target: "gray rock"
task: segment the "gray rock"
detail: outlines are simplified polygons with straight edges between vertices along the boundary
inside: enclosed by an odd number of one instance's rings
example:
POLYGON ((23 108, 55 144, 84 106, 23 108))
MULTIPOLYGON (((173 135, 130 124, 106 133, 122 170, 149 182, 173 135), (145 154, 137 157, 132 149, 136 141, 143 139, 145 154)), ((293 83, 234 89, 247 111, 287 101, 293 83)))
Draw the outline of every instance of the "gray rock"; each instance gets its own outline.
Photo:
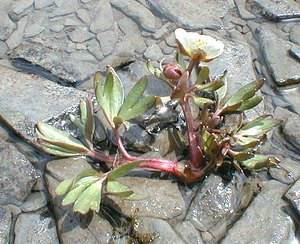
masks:
POLYGON ((82 3, 87 3, 92 1, 94 0, 81 0, 82 3))
POLYGON ((41 9, 52 5, 55 4, 55 0, 35 0, 34 5, 36 10, 37 9, 41 9))
POLYGON ((102 54, 101 48, 98 41, 94 39, 93 39, 87 42, 87 50, 99 60, 99 61, 103 59, 104 57, 103 52, 102 54))
POLYGON ((58 16, 63 16, 76 12, 76 11, 79 7, 77 0, 69 0, 67 1, 62 1, 62 3, 57 3, 57 1, 55 1, 57 7, 54 11, 49 14, 49 18, 60 17, 58 16), (63 6, 64 7, 60 6, 63 2, 63 6))
POLYGON ((286 190, 287 186, 276 181, 272 180, 263 184, 261 184, 262 190, 245 211, 242 216, 233 226, 228 232, 228 235, 223 239, 222 244, 231 243, 229 244, 237 243, 241 243, 241 236, 244 243, 291 243, 295 235, 295 227, 289 215, 283 210, 286 208, 286 204, 282 197, 286 190))
POLYGON ((289 49, 289 53, 291 56, 299 61, 300 61, 300 47, 299 45, 295 45, 293 46, 289 49))
POLYGON ((126 216, 130 216, 134 213, 136 208, 140 209, 139 210, 139 216, 145 216, 155 218, 166 219, 170 219, 175 218, 182 219, 184 216, 186 211, 184 201, 178 188, 178 184, 168 180, 159 180, 135 177, 123 177, 118 179, 119 182, 127 186, 135 192, 144 195, 145 199, 137 201, 131 201, 122 199, 115 196, 108 196, 108 198, 112 200, 107 202, 112 208, 117 210, 126 215, 126 216))
POLYGON ((73 88, 63 87, 45 79, 29 74, 24 74, 0 66, 0 70, 2 75, 0 86, 0 95, 3 99, 0 100, 0 110, 1 118, 7 122, 16 132, 20 134, 28 140, 34 139, 34 126, 38 120, 45 120, 66 110, 68 107, 77 105, 80 99, 85 97, 85 93, 78 91, 73 88))
POLYGON ((141 235, 150 234, 153 236, 157 236, 152 243, 154 244, 165 243, 169 243, 184 244, 185 242, 178 236, 167 222, 161 219, 158 219, 146 217, 138 217, 136 221, 137 230, 136 228, 136 230, 138 235, 141 235))
MULTIPOLYGON (((41 46, 41 45, 29 43, 24 43, 11 54, 11 59, 20 59, 25 60, 29 62, 34 65, 37 65, 48 71, 57 78, 71 83, 75 83, 78 81, 84 81, 89 79, 98 69, 98 65, 89 62, 85 62, 80 60, 71 60, 70 55, 61 50, 57 50, 53 53, 53 49, 41 46)), ((77 45, 73 43, 74 47, 72 51, 75 51, 77 45)))
POLYGON ((96 62, 96 58, 91 54, 87 51, 83 50, 75 52, 74 52, 70 54, 70 58, 73 59, 82 61, 91 62, 96 62))
POLYGON ((4 41, 8 39, 11 34, 16 27, 16 24, 11 20, 6 12, 2 10, 0 10, 0 40, 4 41))
POLYGON ((165 41, 167 45, 174 48, 174 47, 178 47, 177 46, 175 39, 175 35, 176 34, 172 33, 166 37, 165 41))
POLYGON ((20 209, 24 212, 32 212, 40 209, 46 206, 47 202, 46 196, 45 192, 41 191, 42 192, 34 192, 30 194, 26 200, 20 207, 20 209))
POLYGON ((145 58, 148 59, 152 60, 153 61, 160 61, 163 57, 164 56, 160 48, 157 44, 152 44, 154 45, 149 46, 146 50, 144 54, 145 58))
POLYGON ((112 52, 116 43, 117 43, 118 38, 118 34, 114 31, 110 30, 102 32, 98 34, 97 33, 97 38, 100 44, 103 55, 106 56, 112 52))
POLYGON ((8 48, 5 42, 0 41, 0 59, 4 58, 5 55, 8 49, 8 48))
POLYGON ((19 216, 16 222, 14 231, 15 237, 14 243, 18 244, 27 243, 37 243, 54 244, 58 244, 59 240, 57 234, 55 224, 55 220, 51 217, 45 217, 40 214, 42 213, 24 213, 19 216))
POLYGON ((141 4, 136 1, 132 0, 110 0, 110 3, 120 10, 126 15, 137 21, 143 28, 149 31, 153 32, 155 29, 155 16, 153 15, 151 11, 150 11, 141 4))
MULTIPOLYGON (((34 168, 24 155, 19 152, 13 145, 5 141, 0 138, 0 150, 1 154, 0 161, 0 177, 1 181, 0 196, 0 200, 1 204, 11 204, 20 205, 27 197, 30 193, 33 186, 36 180, 35 177, 35 170, 34 168)), ((1 115, 6 114, 1 111, 1 115)), ((5 97, 2 94, 1 97, 5 97)))
POLYGON ((158 11, 163 15, 175 22, 178 26, 190 29, 201 29, 205 28, 212 29, 219 29, 223 26, 222 19, 228 11, 228 1, 215 1, 205 0, 196 2, 186 1, 168 0, 170 1, 158 0, 149 0, 150 4, 158 11))
POLYGON ((91 167, 84 159, 63 159, 49 162, 46 167, 46 182, 50 196, 50 199, 53 205, 55 215, 58 220, 57 228, 60 239, 63 243, 71 244, 76 243, 108 243, 112 236, 113 232, 112 227, 108 221, 99 215, 95 213, 89 216, 80 216, 72 213, 72 208, 69 206, 64 207, 61 205, 62 197, 57 197, 55 191, 56 188, 61 181, 78 175, 82 171, 86 169, 90 169, 91 167))
POLYGON ((58 23, 54 23, 54 24, 50 26, 50 30, 54 32, 59 32, 63 30, 64 28, 64 26, 63 25, 58 23))
POLYGON ((136 23, 131 19, 127 17, 123 17, 118 21, 118 25, 122 32, 126 34, 127 35, 131 35, 138 34, 140 32, 138 27, 136 23))
POLYGON ((7 207, 2 205, 0 207, 0 243, 10 243, 10 234, 12 222, 13 214, 11 210, 7 207))
POLYGON ((300 116, 296 114, 291 114, 293 115, 289 116, 283 125, 283 134, 286 140, 291 144, 297 149, 300 150, 300 116))
POLYGON ((20 0, 22 1, 17 1, 19 2, 15 3, 15 7, 13 11, 14 13, 18 15, 22 13, 27 9, 32 6, 33 2, 33 0, 20 0))
POLYGON ((169 34, 170 34, 171 31, 172 33, 175 28, 175 25, 172 23, 168 22, 159 29, 153 34, 153 38, 157 40, 160 39, 164 38, 169 34))
MULTIPOLYGON (((74 18, 66 18, 64 24, 64 26, 74 26, 79 27, 77 26, 82 26, 82 24, 80 20, 79 20, 75 17, 76 18, 72 17, 74 18)), ((88 34, 90 34, 89 32, 88 34)))
POLYGON ((300 26, 296 24, 291 28, 290 33, 290 37, 289 35, 291 42, 292 42, 296 44, 300 45, 300 26))
POLYGON ((82 9, 78 9, 76 13, 78 18, 84 23, 88 26, 89 26, 91 22, 91 18, 89 14, 88 10, 81 8, 82 9))
POLYGON ((293 207, 294 207, 298 214, 300 214, 300 194, 299 196, 300 188, 300 179, 298 179, 296 183, 286 192, 285 197, 293 207))
POLYGON ((23 35, 28 18, 28 16, 25 16, 19 20, 17 24, 17 28, 9 37, 6 41, 6 43, 10 50, 11 50, 17 47, 22 41, 23 35))
POLYGON ((134 56, 135 48, 133 44, 132 44, 129 36, 126 36, 122 38, 121 41, 118 42, 115 48, 115 54, 121 57, 130 57, 134 56))
POLYGON ((246 0, 234 0, 235 3, 237 7, 239 15, 240 15, 242 19, 255 19, 256 17, 256 16, 247 10, 245 6, 246 2, 246 0))
POLYGON ((68 33, 69 38, 74 42, 76 43, 80 43, 84 42, 93 38, 94 36, 93 34, 89 32, 84 29, 80 28, 77 28, 73 31, 68 33))
POLYGON ((35 36, 39 34, 45 30, 45 27, 41 26, 37 23, 34 23, 30 25, 25 28, 24 33, 24 38, 30 38, 35 36))
POLYGON ((295 18, 299 18, 300 16, 300 6, 295 1, 291 0, 250 0, 248 2, 254 11, 260 14, 266 18, 272 20, 278 21, 279 20, 295 18))
POLYGON ((258 38, 262 49, 265 60, 272 77, 277 85, 286 85, 298 83, 300 82, 300 76, 299 72, 300 68, 300 63, 295 61, 288 53, 293 44, 290 42, 280 38, 277 33, 274 33, 268 25, 264 24, 259 30, 258 38))
POLYGON ((112 8, 108 0, 99 0, 94 12, 94 15, 91 17, 92 21, 90 25, 90 29, 93 33, 97 34, 107 30, 113 25, 114 21, 113 13, 112 8))
POLYGON ((147 47, 143 39, 139 33, 134 33, 136 34, 129 34, 123 38, 129 39, 132 44, 135 50, 138 54, 143 54, 147 47))
POLYGON ((194 244, 202 244, 203 242, 199 231, 194 227, 190 221, 184 221, 180 223, 179 223, 176 225, 175 225, 174 229, 177 233, 185 242, 185 243, 194 244))

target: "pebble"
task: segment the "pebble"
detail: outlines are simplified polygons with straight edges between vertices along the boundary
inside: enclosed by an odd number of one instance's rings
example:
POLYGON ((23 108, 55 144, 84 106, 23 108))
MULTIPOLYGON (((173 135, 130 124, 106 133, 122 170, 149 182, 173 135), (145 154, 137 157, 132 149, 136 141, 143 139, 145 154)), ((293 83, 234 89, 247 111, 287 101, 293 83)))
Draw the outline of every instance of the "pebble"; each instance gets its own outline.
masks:
POLYGON ((164 56, 160 48, 157 44, 153 44, 153 45, 148 47, 145 52, 144 55, 146 59, 148 59, 156 61, 160 61, 163 57, 164 56))
POLYGON ((286 193, 285 196, 286 198, 294 208, 297 212, 299 215, 300 213, 300 179, 298 179, 293 185, 286 193))
POLYGON ((91 22, 90 27, 91 32, 95 33, 96 34, 103 32, 109 29, 113 25, 114 21, 113 13, 112 8, 108 0, 99 0, 94 12, 94 14, 91 18, 91 22))
POLYGON ((19 20, 17 24, 17 28, 10 36, 6 41, 6 43, 10 50, 11 50, 15 48, 21 44, 25 27, 28 19, 28 16, 25 16, 19 20))
POLYGON ((81 28, 75 28, 74 30, 68 33, 69 38, 73 41, 71 42, 80 43, 81 43, 91 39, 95 36, 94 35, 86 30, 81 28))
POLYGON ((72 18, 66 18, 64 24, 64 26, 81 26, 82 24, 78 19, 72 18))
POLYGON ((33 2, 33 0, 22 0, 20 1, 19 1, 16 3, 15 4, 16 7, 14 8, 13 12, 18 15, 22 13, 27 9, 32 6, 33 2))
POLYGON ((97 35, 97 40, 99 41, 103 55, 106 56, 111 53, 114 49, 115 44, 116 44, 118 39, 118 35, 115 31, 109 30, 107 31, 102 32, 98 34, 97 35))
POLYGON ((296 44, 300 45, 300 25, 294 25, 290 30, 290 36, 289 34, 290 40, 290 41, 296 44))
POLYGON ((6 12, 0 9, 0 40, 4 41, 8 39, 11 34, 16 27, 16 25, 10 18, 6 12))
POLYGON ((41 26, 37 23, 34 23, 30 25, 25 28, 24 33, 24 38, 30 38, 35 36, 39 34, 45 30, 45 27, 41 26))
POLYGON ((4 58, 8 49, 8 47, 5 42, 1 41, 0 42, 0 59, 4 58))
POLYGON ((91 40, 86 43, 87 47, 87 50, 99 60, 99 61, 103 59, 104 57, 103 52, 102 54, 101 48, 98 41, 94 39, 91 40))
POLYGON ((36 10, 37 9, 41 9, 52 5, 56 3, 55 2, 54 0, 35 0, 34 5, 36 10))
POLYGON ((73 0, 63 1, 64 5, 63 7, 59 7, 63 4, 61 2, 57 2, 57 0, 55 2, 58 8, 57 8, 49 14, 49 18, 51 18, 63 16, 70 14, 71 14, 77 10, 79 6, 77 0, 73 0))
POLYGON ((140 32, 138 27, 136 23, 131 19, 127 17, 123 17, 118 21, 118 25, 121 31, 127 35, 138 34, 140 32))
POLYGON ((78 18, 84 23, 88 26, 89 26, 91 22, 91 18, 88 11, 86 9, 80 8, 82 9, 78 9, 76 13, 78 18))

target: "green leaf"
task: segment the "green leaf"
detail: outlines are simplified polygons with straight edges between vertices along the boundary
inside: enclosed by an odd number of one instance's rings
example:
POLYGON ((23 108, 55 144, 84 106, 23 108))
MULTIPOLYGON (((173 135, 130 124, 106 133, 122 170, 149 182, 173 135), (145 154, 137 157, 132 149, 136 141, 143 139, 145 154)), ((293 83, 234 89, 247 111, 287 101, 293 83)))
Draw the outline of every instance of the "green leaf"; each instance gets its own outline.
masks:
POLYGON ((198 75, 196 83, 199 84, 201 84, 209 78, 209 68, 206 66, 202 66, 200 71, 198 75))
POLYGON ((81 121, 82 120, 77 119, 72 113, 71 115, 70 113, 69 118, 73 125, 77 127, 80 131, 82 134, 83 136, 84 132, 84 126, 81 121))
POLYGON ((115 180, 117 178, 121 177, 125 175, 130 171, 133 169, 138 167, 144 160, 137 160, 139 161, 134 161, 127 163, 124 164, 119 166, 111 171, 107 173, 107 179, 110 181, 115 180))
POLYGON ((87 108, 86 101, 82 100, 80 102, 80 111, 81 123, 84 124, 86 123, 87 117, 87 108))
POLYGON ((178 99, 179 101, 183 101, 184 97, 186 93, 188 82, 189 76, 188 72, 185 72, 181 77, 179 80, 177 85, 171 96, 171 99, 178 99))
POLYGON ((238 133, 239 135, 250 136, 256 136, 260 135, 269 131, 274 127, 280 124, 282 121, 277 119, 271 118, 267 118, 271 116, 269 115, 264 115, 255 119, 239 129, 238 133))
POLYGON ((94 120, 93 107, 91 99, 87 97, 86 99, 85 106, 86 117, 85 124, 85 132, 84 130, 85 139, 90 148, 92 148, 92 143, 94 132, 95 125, 94 124, 94 120))
POLYGON ((247 160, 254 157, 254 154, 247 152, 239 152, 238 154, 234 155, 234 159, 239 160, 237 161, 247 160))
POLYGON ((107 184, 106 189, 106 193, 109 194, 115 195, 124 199, 129 200, 141 200, 145 198, 144 196, 135 193, 126 186, 116 181, 108 181, 107 184))
POLYGON ((255 96, 253 97, 252 97, 244 101, 240 107, 239 107, 237 111, 242 112, 253 108, 259 104, 263 99, 261 96, 255 96))
POLYGON ((121 116, 124 121, 127 121, 137 117, 141 115, 147 111, 151 108, 156 104, 156 97, 154 96, 149 96, 142 99, 136 104, 127 111, 127 113, 123 113, 122 116, 121 116))
POLYGON ((261 169, 270 165, 271 164, 275 164, 279 163, 279 160, 275 157, 271 157, 264 155, 260 155, 256 154, 257 155, 253 155, 255 156, 251 158, 246 160, 240 161, 240 164, 248 168, 255 170, 261 169))
POLYGON ((245 148, 252 148, 259 144, 260 142, 261 141, 257 138, 251 137, 246 137, 242 136, 241 138, 240 136, 238 143, 236 144, 245 148))
POLYGON ((71 150, 68 150, 64 148, 51 144, 48 143, 44 141, 40 140, 37 141, 40 143, 42 150, 50 154, 62 157, 66 157, 77 156, 86 154, 86 152, 75 152, 71 150))
POLYGON ((70 178, 70 179, 65 180, 60 183, 56 189, 55 192, 58 196, 65 195, 71 188, 73 184, 74 180, 74 178, 70 178))
POLYGON ((228 83, 226 78, 227 70, 225 70, 222 75, 221 78, 223 81, 224 83, 225 84, 216 90, 217 96, 217 98, 220 102, 223 98, 224 99, 225 96, 227 92, 228 83))
POLYGON ((97 72, 96 73, 94 77, 94 86, 96 98, 98 103, 101 105, 103 104, 103 97, 104 99, 103 89, 104 83, 101 76, 100 72, 99 71, 97 72))
POLYGON ((214 104, 214 100, 213 102, 211 99, 200 97, 193 96, 193 99, 195 103, 198 107, 203 108, 203 107, 205 103, 208 104, 214 104))
POLYGON ((255 93, 261 88, 264 83, 264 79, 260 79, 260 80, 255 81, 245 85, 246 86, 241 87, 237 92, 232 95, 230 99, 226 102, 225 106, 231 106, 238 103, 242 101, 244 101, 254 96, 255 93))
POLYGON ((85 189, 80 195, 77 199, 75 203, 73 208, 74 212, 77 212, 82 214, 86 214, 89 210, 93 210, 97 212, 99 212, 101 200, 102 190, 102 188, 104 180, 100 179, 102 180, 98 180, 85 189))
POLYGON ((220 115, 222 114, 235 112, 239 111, 239 109, 241 106, 243 102, 241 100, 240 102, 229 106, 230 105, 228 105, 222 109, 222 112, 221 110, 220 115))
POLYGON ((208 92, 216 91, 217 90, 221 87, 224 86, 224 80, 222 79, 215 79, 217 80, 213 81, 203 84, 196 84, 195 86, 197 90, 204 90, 208 92))

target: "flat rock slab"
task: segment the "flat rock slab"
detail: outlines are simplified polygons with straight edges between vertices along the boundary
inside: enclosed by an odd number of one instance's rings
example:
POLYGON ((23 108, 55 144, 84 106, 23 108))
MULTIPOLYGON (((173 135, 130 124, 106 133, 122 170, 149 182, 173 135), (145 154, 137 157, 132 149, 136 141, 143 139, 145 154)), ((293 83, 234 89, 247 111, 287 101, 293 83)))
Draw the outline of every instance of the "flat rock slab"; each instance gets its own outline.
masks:
POLYGON ((11 229, 13 213, 12 212, 9 208, 4 206, 0 206, 0 243, 10 243, 10 229, 11 229))
POLYGON ((294 44, 290 42, 285 40, 272 30, 269 25, 263 23, 258 30, 258 40, 261 46, 262 51, 268 68, 274 81, 278 86, 282 86, 286 85, 295 84, 300 82, 300 63, 289 54, 289 51, 294 44))
POLYGON ((14 231, 15 237, 14 244, 32 243, 55 244, 60 244, 57 234, 55 224, 55 220, 51 217, 47 217, 43 216, 39 213, 24 213, 19 216, 16 223, 14 231))
POLYGON ((268 19, 277 21, 285 19, 298 18, 300 17, 300 4, 295 2, 294 0, 250 0, 247 2, 251 5, 252 9, 263 16, 268 19))
POLYGON ((163 15, 169 18, 173 21, 179 26, 190 29, 200 29, 204 28, 213 29, 220 29, 223 25, 222 19, 226 14, 228 10, 228 1, 213 1, 209 0, 195 1, 190 1, 168 0, 169 1, 161 0, 149 0, 150 4, 158 11, 163 15))
POLYGON ((285 196, 293 207, 294 207, 298 214, 300 214, 300 179, 298 179, 294 185, 286 192, 285 196))
POLYGON ((30 193, 33 186, 36 181, 36 172, 34 168, 30 162, 26 158, 26 157, 17 150, 14 145, 5 141, 0 138, 0 199, 0 203, 4 205, 7 204, 21 205, 23 201, 27 198, 30 193))
MULTIPOLYGON (((66 81, 70 83, 82 82, 90 79, 93 74, 97 72, 98 66, 95 58, 95 62, 86 62, 78 59, 74 59, 67 53, 63 51, 52 51, 54 50, 40 45, 40 44, 24 43, 13 51, 10 57, 13 60, 24 60, 45 70, 52 74, 63 81, 66 81)), ((80 32, 82 36, 75 36, 76 41, 81 41, 85 39, 89 39, 93 36, 90 32, 88 36, 76 29, 76 33, 80 32)))
POLYGON ((38 120, 45 120, 59 114, 71 106, 78 106, 80 99, 84 98, 86 94, 73 88, 61 86, 50 81, 35 75, 26 74, 1 66, 0 67, 1 76, 0 81, 0 118, 3 120, 19 134, 29 141, 34 138, 34 126, 38 120))
POLYGON ((283 195, 287 189, 287 186, 274 180, 266 182, 262 185, 262 190, 246 210, 241 217, 233 226, 229 231, 227 236, 223 239, 222 244, 227 244, 241 243, 241 236, 243 243, 291 243, 295 235, 295 227, 293 222, 289 215, 284 210, 287 204, 282 198, 283 195))

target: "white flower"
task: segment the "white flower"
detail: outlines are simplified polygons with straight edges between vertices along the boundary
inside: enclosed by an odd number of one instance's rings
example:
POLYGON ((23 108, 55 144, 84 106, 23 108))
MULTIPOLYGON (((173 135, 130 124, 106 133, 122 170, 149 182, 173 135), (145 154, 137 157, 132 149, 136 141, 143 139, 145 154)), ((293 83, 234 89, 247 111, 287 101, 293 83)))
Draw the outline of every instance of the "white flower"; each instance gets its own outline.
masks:
POLYGON ((182 54, 190 57, 195 60, 200 61, 208 62, 214 59, 222 54, 224 50, 224 45, 222 41, 217 40, 210 36, 205 35, 201 35, 195 32, 187 32, 183 29, 179 28, 175 30, 175 36, 177 44, 182 54))

